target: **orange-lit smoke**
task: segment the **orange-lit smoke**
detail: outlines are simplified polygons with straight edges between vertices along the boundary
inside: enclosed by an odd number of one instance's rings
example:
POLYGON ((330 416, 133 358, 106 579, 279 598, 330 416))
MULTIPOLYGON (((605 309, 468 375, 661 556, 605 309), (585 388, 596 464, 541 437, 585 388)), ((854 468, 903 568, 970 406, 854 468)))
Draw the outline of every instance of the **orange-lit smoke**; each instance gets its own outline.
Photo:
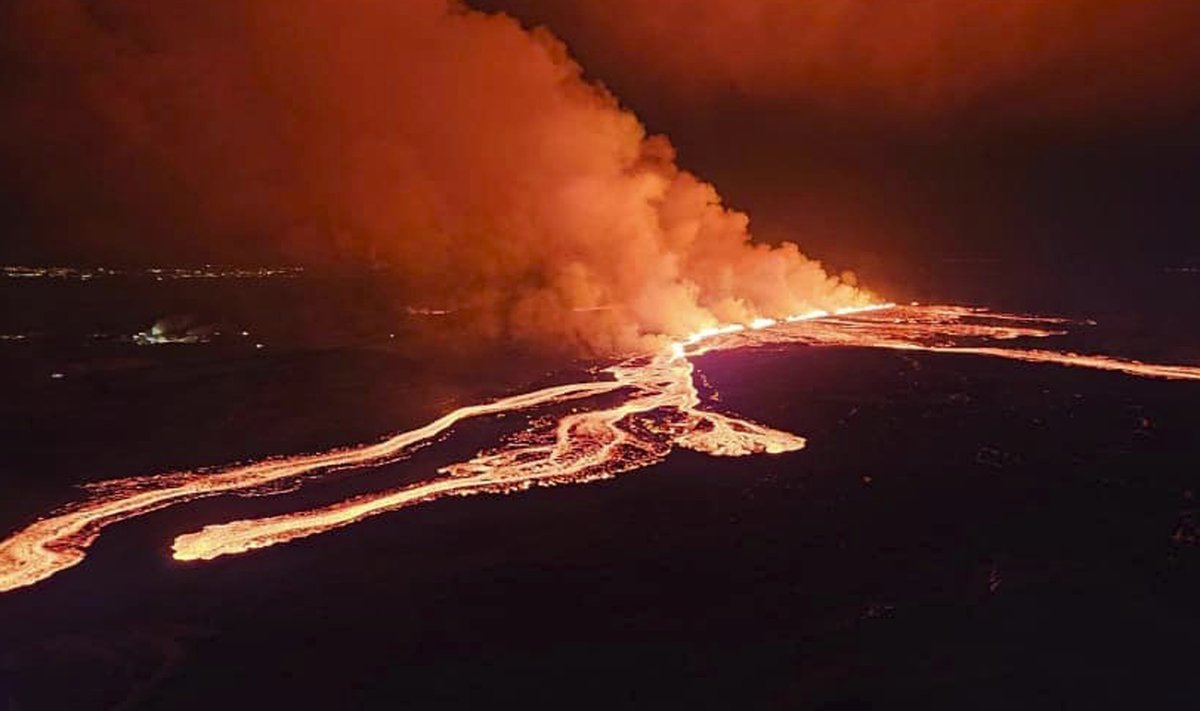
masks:
POLYGON ((544 31, 528 32, 506 16, 480 13, 443 0, 279 0, 164 3, 147 0, 16 0, 0 11, 11 81, 0 93, 0 154, 17 167, 15 190, 49 221, 61 217, 78 238, 112 242, 128 251, 201 248, 219 256, 281 250, 315 261, 385 262, 396 268, 403 286, 423 302, 476 315, 483 334, 537 338, 604 351, 640 348, 655 334, 685 334, 707 326, 866 303, 851 279, 833 278, 791 244, 770 248, 751 244, 745 215, 724 207, 713 187, 677 167, 668 140, 653 136, 605 90, 585 81, 564 45, 544 31))
POLYGON ((488 6, 511 7, 523 16, 558 29, 587 56, 604 60, 600 75, 622 85, 647 82, 677 98, 706 99, 732 95, 870 114, 886 118, 925 119, 963 112, 1006 120, 1057 120, 1099 115, 1122 118, 1197 106, 1194 77, 1200 68, 1200 5, 1190 0, 908 0, 899 3, 870 0, 587 0, 558 4, 529 0, 484 0, 488 6))

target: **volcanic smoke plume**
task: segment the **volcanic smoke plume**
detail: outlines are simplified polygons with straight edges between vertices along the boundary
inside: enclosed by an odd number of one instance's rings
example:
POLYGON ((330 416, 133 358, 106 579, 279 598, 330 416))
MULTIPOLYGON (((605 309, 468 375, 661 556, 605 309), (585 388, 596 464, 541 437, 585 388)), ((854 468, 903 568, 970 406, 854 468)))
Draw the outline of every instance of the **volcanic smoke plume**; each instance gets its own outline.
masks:
POLYGON ((674 97, 692 100, 697 107, 722 98, 791 104, 890 123, 902 120, 922 122, 963 115, 1004 124, 1045 122, 1072 125, 1082 119, 1126 122, 1135 118, 1184 112, 1200 105, 1194 79, 1200 68, 1200 4, 1189 0, 908 0, 901 2, 854 0, 579 0, 569 3, 544 3, 537 0, 482 0, 485 4, 506 7, 559 28, 584 56, 595 56, 606 65, 588 68, 621 85, 651 86, 674 97))
POLYGON ((868 303, 851 278, 833 278, 790 243, 771 248, 751 243, 745 215, 723 207, 714 188, 676 166, 670 142, 647 132, 604 88, 586 82, 563 44, 545 31, 528 32, 509 17, 480 13, 443 0, 298 0, 157 2, 152 0, 14 0, 0 10, 4 42, 0 154, 13 169, 8 179, 41 240, 70 240, 98 254, 202 254, 221 258, 280 253, 312 262, 381 261, 396 267, 401 289, 420 301, 473 314, 482 334, 533 338, 605 351, 642 347, 657 334, 686 334, 711 325, 868 303))

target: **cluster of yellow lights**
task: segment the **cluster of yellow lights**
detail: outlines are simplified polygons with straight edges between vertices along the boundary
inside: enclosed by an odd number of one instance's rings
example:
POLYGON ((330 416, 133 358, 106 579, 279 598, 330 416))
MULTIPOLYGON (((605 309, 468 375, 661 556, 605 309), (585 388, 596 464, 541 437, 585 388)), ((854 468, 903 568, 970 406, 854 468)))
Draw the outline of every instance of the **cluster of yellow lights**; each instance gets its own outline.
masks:
POLYGON ((262 548, 340 528, 379 514, 447 496, 522 491, 531 487, 594 481, 655 464, 679 446, 721 457, 792 452, 805 447, 803 437, 702 408, 690 357, 712 350, 781 343, 914 350, 988 356, 1116 371, 1143 377, 1200 380, 1200 367, 1147 364, 1103 356, 1001 347, 993 344, 1023 338, 1043 338, 1063 332, 1047 328, 1064 320, 990 313, 969 308, 878 305, 827 312, 817 310, 780 320, 765 318, 702 330, 658 353, 631 358, 605 370, 610 379, 557 386, 457 409, 424 426, 375 443, 314 454, 273 458, 212 472, 180 472, 116 480, 88 486, 88 496, 33 523, 0 542, 0 592, 30 586, 82 562, 90 545, 108 525, 185 502, 221 495, 264 495, 288 490, 320 474, 392 463, 468 418, 547 409, 558 417, 532 419, 524 431, 466 462, 448 465, 426 481, 309 510, 210 525, 176 537, 172 553, 177 560, 205 560, 262 548), (567 408, 561 406, 616 392, 622 396, 616 405, 567 408), (984 340, 993 345, 965 345, 984 340))

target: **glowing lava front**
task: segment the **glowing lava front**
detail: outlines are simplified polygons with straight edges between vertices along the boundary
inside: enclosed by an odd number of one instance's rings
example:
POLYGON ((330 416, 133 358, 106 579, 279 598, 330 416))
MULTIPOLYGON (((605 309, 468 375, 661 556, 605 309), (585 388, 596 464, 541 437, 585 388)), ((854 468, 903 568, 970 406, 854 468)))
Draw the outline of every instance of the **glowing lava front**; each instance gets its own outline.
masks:
POLYGON ((865 347, 987 356, 1115 371, 1145 377, 1200 381, 1200 367, 1150 364, 1104 356, 1000 346, 1016 339, 1045 338, 1063 333, 1066 320, 1002 314, 957 307, 898 307, 891 304, 829 313, 816 311, 778 321, 766 319, 705 330, 652 355, 635 357, 606 369, 607 379, 553 387, 458 409, 424 426, 377 443, 313 454, 269 459, 216 472, 181 472, 123 479, 87 486, 88 497, 37 521, 0 542, 0 592, 29 586, 81 562, 91 544, 106 526, 170 506, 217 495, 263 495, 290 491, 315 475, 352 468, 372 467, 395 461, 465 419, 577 403, 575 410, 554 420, 535 420, 529 429, 466 462, 444 466, 435 477, 416 484, 305 511, 211 525, 177 537, 172 548, 176 560, 205 560, 278 544, 339 528, 381 513, 451 495, 512 492, 539 486, 596 481, 657 463, 678 446, 720 456, 785 453, 802 449, 804 438, 748 421, 702 409, 689 357, 712 350, 779 344, 865 347), (620 396, 617 405, 586 404, 589 398, 620 396))

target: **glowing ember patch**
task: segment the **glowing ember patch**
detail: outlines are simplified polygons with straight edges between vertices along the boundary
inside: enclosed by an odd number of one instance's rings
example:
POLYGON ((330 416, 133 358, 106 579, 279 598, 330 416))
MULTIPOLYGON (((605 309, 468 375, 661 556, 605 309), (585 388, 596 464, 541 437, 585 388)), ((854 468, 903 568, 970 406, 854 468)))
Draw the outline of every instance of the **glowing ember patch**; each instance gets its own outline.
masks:
POLYGON ((770 344, 845 346, 974 355, 1114 371, 1136 376, 1181 380, 1200 380, 1199 366, 1150 364, 1099 355, 1004 347, 997 344, 1056 336, 1070 323, 1062 319, 1003 314, 952 306, 896 306, 889 304, 836 311, 836 316, 816 310, 786 318, 787 328, 769 319, 704 329, 654 355, 637 356, 607 369, 608 380, 563 385, 457 409, 423 427, 372 444, 309 455, 269 459, 212 473, 184 472, 117 480, 90 486, 90 496, 32 524, 0 542, 0 592, 32 585, 83 561, 87 549, 105 526, 170 506, 220 494, 263 495, 291 490, 312 476, 324 472, 381 465, 403 457, 417 445, 433 440, 461 419, 576 403, 569 415, 534 420, 529 429, 470 460, 441 468, 438 476, 416 484, 307 511, 213 525, 176 537, 173 549, 176 560, 201 560, 258 549, 340 528, 375 515, 451 495, 518 492, 533 487, 600 480, 660 462, 677 446, 719 456, 787 453, 804 448, 804 438, 744 420, 702 409, 689 357, 710 351, 770 344), (617 392, 624 396, 615 406, 586 408, 586 399, 617 392))

